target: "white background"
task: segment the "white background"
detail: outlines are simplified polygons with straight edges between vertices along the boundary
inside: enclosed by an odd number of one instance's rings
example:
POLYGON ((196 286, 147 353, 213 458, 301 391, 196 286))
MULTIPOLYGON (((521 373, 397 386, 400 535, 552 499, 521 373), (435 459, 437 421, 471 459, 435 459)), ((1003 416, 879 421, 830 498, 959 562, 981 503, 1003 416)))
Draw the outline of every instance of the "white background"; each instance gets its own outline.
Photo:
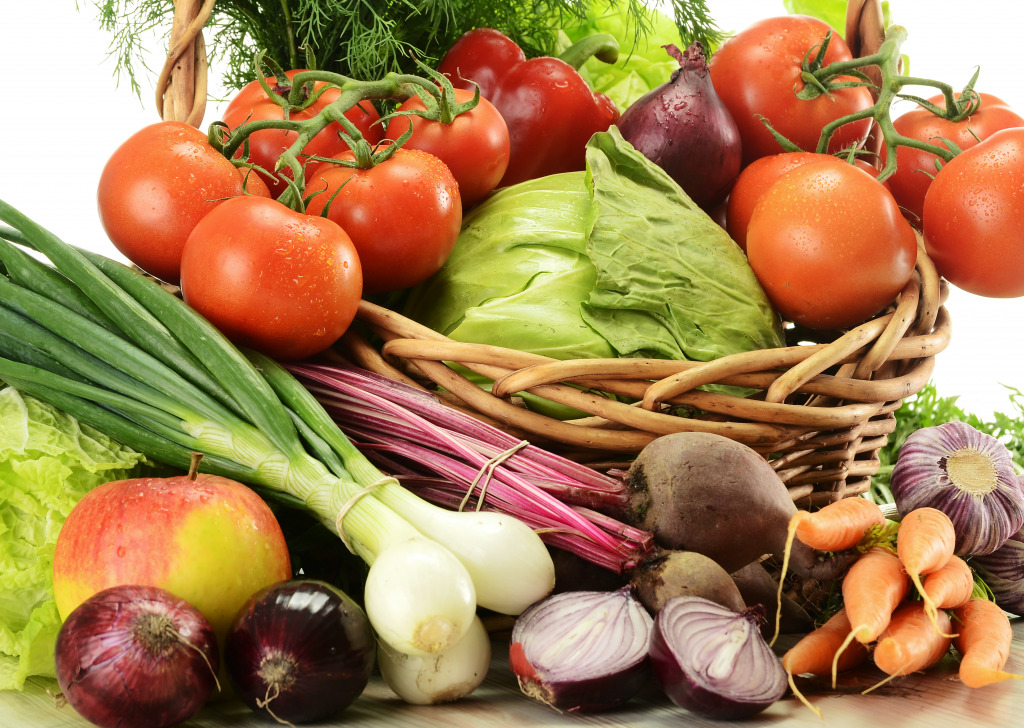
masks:
MULTIPOLYGON (((114 59, 108 56, 111 37, 100 29, 93 0, 2 1, 0 59, 4 82, 0 88, 0 136, 3 152, 0 197, 70 242, 120 258, 102 233, 95 207, 95 187, 105 160, 122 141, 143 126, 159 120, 152 87, 166 46, 157 35, 147 47, 153 48, 152 74, 143 78, 143 98, 134 97, 125 78, 114 78, 114 59)), ((911 59, 913 73, 962 86, 980 65, 979 89, 998 95, 1024 114, 1024 86, 1018 70, 1024 65, 1024 45, 1020 38, 1024 9, 1019 0, 972 0, 959 6, 930 0, 891 0, 893 20, 910 30, 904 50, 911 59)), ((955 329, 950 347, 939 356, 934 377, 940 395, 959 395, 961 406, 984 417, 996 410, 1012 412, 1004 384, 1024 390, 1024 369, 1022 365, 1024 300, 985 299, 954 290, 948 303, 955 329)), ((721 29, 738 30, 757 19, 786 12, 781 0, 708 0, 713 15, 721 29)), ((217 119, 223 102, 209 105, 203 127, 217 119)), ((217 67, 211 71, 211 94, 223 96, 227 93, 216 83, 217 67)))

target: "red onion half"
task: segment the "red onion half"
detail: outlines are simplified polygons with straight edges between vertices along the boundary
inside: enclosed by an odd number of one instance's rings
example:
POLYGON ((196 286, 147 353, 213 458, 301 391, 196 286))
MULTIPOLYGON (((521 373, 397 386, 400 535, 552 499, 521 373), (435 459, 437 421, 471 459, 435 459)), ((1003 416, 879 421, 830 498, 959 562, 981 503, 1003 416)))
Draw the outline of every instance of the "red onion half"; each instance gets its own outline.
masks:
POLYGON ((718 720, 731 720, 747 718, 763 710, 781 698, 787 689, 787 675, 778 657, 761 635, 756 607, 738 613, 703 597, 679 596, 669 600, 656 616, 650 651, 655 677, 669 698, 677 705, 694 713, 718 720))
POLYGON ((650 678, 648 653, 653 620, 645 609, 633 596, 628 586, 616 591, 580 591, 564 592, 547 598, 530 607, 519 616, 512 630, 510 652, 510 664, 524 694, 559 710, 569 712, 596 712, 618 707, 637 694, 650 678))
POLYGON ((1000 441, 963 422, 950 422, 937 426, 921 428, 907 437, 900 451, 890 478, 890 486, 896 506, 902 515, 921 507, 930 507, 943 511, 953 522, 956 535, 955 554, 962 556, 990 554, 1024 526, 1024 484, 1014 471, 1011 454, 1000 441))
POLYGON ((236 615, 225 641, 225 664, 237 693, 249 707, 265 716, 293 723, 302 723, 327 719, 350 705, 366 688, 375 663, 376 645, 373 632, 365 612, 344 592, 323 581, 306 579, 280 582, 257 592, 236 615))
POLYGON ((683 53, 672 43, 663 47, 680 65, 667 82, 644 95, 625 110, 617 123, 623 138, 672 177, 699 207, 706 211, 712 210, 726 198, 741 169, 741 144, 739 130, 730 112, 715 91, 701 45, 695 42, 683 53))
POLYGON ((201 709, 217 685, 216 674, 219 667, 219 655, 214 633, 205 617, 192 605, 157 587, 124 585, 102 590, 85 601, 70 614, 58 633, 55 650, 56 676, 61 690, 71 706, 88 721, 105 728, 163 728, 188 720, 201 709))

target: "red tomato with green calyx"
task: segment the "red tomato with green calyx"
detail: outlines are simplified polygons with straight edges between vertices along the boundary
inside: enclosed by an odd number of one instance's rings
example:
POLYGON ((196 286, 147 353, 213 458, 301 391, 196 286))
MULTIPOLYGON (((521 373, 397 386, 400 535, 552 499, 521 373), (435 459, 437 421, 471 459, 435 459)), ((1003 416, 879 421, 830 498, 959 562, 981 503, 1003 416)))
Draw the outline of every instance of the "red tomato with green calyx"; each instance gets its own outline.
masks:
POLYGON ((182 250, 191 231, 202 218, 225 200, 245 194, 270 197, 266 186, 249 170, 236 167, 208 143, 206 135, 190 125, 175 121, 162 121, 145 127, 131 136, 111 155, 100 176, 97 195, 99 217, 107 236, 120 253, 146 273, 172 284, 179 283, 182 250))
MULTIPOLYGON (((980 93, 981 106, 969 117, 957 122, 944 119, 921 107, 901 115, 893 121, 894 129, 904 136, 944 148, 943 139, 949 140, 961 150, 969 149, 998 131, 1007 128, 1024 126, 1024 118, 1009 108, 1004 101, 990 94, 980 93)), ((921 226, 925 196, 938 169, 935 155, 923 150, 901 145, 896 148, 897 169, 887 182, 894 196, 912 223, 921 226)), ((928 100, 945 109, 944 97, 940 94, 928 100)))
MULTIPOLYGON (((224 111, 222 120, 232 131, 248 121, 285 119, 284 109, 268 96, 258 81, 252 81, 235 95, 224 111)), ((248 136, 249 152, 248 161, 272 174, 279 158, 297 139, 297 132, 281 129, 267 129, 254 132, 248 136)), ((349 148, 339 134, 344 128, 337 122, 332 122, 315 136, 304 148, 299 158, 300 163, 310 156, 331 157, 349 148)), ((377 122, 380 116, 370 101, 362 101, 347 111, 344 116, 352 122, 371 146, 381 142, 384 130, 377 122)), ((331 87, 326 90, 308 107, 300 111, 292 111, 287 115, 290 120, 301 121, 313 118, 327 106, 338 99, 341 92, 337 87, 331 87)), ((286 189, 286 185, 279 177, 260 173, 275 199, 286 189)), ((284 72, 290 80, 306 69, 295 69, 284 72)), ((314 92, 324 88, 325 82, 315 82, 314 92)), ((240 146, 236 156, 242 156, 244 148, 240 146)), ((274 77, 268 77, 267 82, 273 87, 274 77)), ((286 168, 281 173, 292 176, 286 168)), ((287 97, 287 90, 282 88, 281 93, 287 97)))
MULTIPOLYGON (((478 104, 473 108, 457 115, 449 124, 415 115, 395 115, 388 123, 385 134, 386 139, 396 140, 411 127, 413 132, 402 148, 422 150, 434 155, 445 163, 458 183, 463 206, 467 209, 477 203, 498 186, 509 164, 510 152, 510 140, 508 128, 502 116, 486 98, 480 97, 478 104)), ((426 109, 425 103, 414 95, 400 105, 396 112, 426 109)), ((473 99, 474 92, 463 89, 454 89, 454 99, 459 105, 473 99)))
POLYGON ((977 295, 998 298, 1018 297, 1024 295, 1024 127, 1015 127, 996 132, 982 142, 954 157, 934 178, 925 197, 923 235, 925 247, 940 274, 958 288, 977 295))
POLYGON ((189 237, 182 257, 181 284, 183 299, 237 345, 251 348, 279 360, 295 360, 309 357, 330 347, 347 329, 354 318, 362 293, 362 279, 358 255, 348 235, 330 220, 299 213, 272 199, 247 197, 227 201, 204 218, 189 237))
MULTIPOLYGON (((805 101, 796 96, 806 86, 801 79, 802 63, 809 50, 820 45, 831 28, 820 20, 802 14, 762 19, 730 38, 712 55, 709 65, 714 88, 731 113, 740 130, 744 166, 758 158, 784 151, 759 118, 764 116, 775 130, 805 151, 815 151, 823 128, 826 124, 852 113, 865 110, 873 104, 872 96, 866 87, 839 88, 805 101)), ((862 144, 870 131, 871 119, 865 119, 843 125, 833 134, 827 152, 833 152, 862 144)), ((838 33, 833 32, 823 64, 853 59, 850 50, 838 33)), ((853 81, 852 77, 841 76, 838 81, 853 81)))
POLYGON ((783 174, 763 194, 752 212, 747 233, 747 254, 750 265, 776 310, 788 321, 813 329, 844 329, 862 323, 886 308, 907 284, 916 266, 917 237, 886 188, 868 173, 847 163, 811 162, 783 174))
MULTIPOLYGON (((462 205, 458 184, 447 166, 437 156, 415 149, 398 148, 390 158, 365 169, 337 164, 324 163, 317 168, 307 186, 307 194, 314 195, 306 208, 309 215, 326 215, 348 233, 358 251, 363 273, 364 289, 367 294, 387 293, 411 287, 421 282, 440 269, 451 254, 461 229, 462 205)), ((355 158, 351 151, 337 156, 337 160, 353 162, 355 158)))

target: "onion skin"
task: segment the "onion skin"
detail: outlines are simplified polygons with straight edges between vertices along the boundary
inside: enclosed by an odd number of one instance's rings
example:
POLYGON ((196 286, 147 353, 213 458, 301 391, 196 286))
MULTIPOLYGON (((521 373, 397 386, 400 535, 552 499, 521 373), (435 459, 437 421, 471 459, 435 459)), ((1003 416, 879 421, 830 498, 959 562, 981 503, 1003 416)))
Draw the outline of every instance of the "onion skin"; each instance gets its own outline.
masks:
POLYGON ((295 723, 302 723, 327 719, 349 706, 365 689, 375 663, 376 644, 368 618, 358 604, 340 590, 322 581, 308 579, 281 582, 257 592, 238 613, 228 633, 225 644, 225 664, 239 697, 252 709, 266 716, 295 723))
POLYGON ((684 53, 672 44, 664 46, 667 52, 679 62, 680 66, 666 83, 652 90, 629 106, 623 113, 617 124, 623 137, 649 159, 667 172, 683 189, 697 205, 707 212, 714 210, 727 196, 741 169, 741 144, 739 130, 731 114, 714 89, 701 45, 693 42, 684 53))
POLYGON ((932 507, 947 513, 954 525, 956 535, 955 554, 965 557, 992 553, 1024 526, 1024 484, 1015 473, 1011 455, 1005 446, 996 439, 963 422, 950 422, 938 426, 922 428, 908 436, 901 449, 890 479, 890 487, 900 515, 917 508, 932 507))
POLYGON ((61 690, 71 706, 83 717, 102 728, 164 728, 187 720, 197 714, 217 686, 216 673, 219 668, 219 655, 215 635, 208 621, 195 607, 159 587, 123 585, 99 591, 72 611, 58 633, 55 650, 56 675, 61 690))
POLYGON ((648 653, 653 620, 646 610, 633 596, 628 586, 613 592, 580 591, 560 593, 531 606, 517 620, 511 632, 510 665, 524 694, 563 712, 598 712, 619 707, 637 694, 650 681, 651 673, 648 653))
POLYGON ((1008 539, 1005 543, 992 553, 974 557, 970 560, 970 564, 977 574, 991 590, 996 604, 1005 611, 1019 617, 1024 616, 1024 528, 1008 539))
POLYGON ((781 662, 762 637, 754 609, 738 613, 701 597, 680 596, 669 600, 656 617, 650 652, 655 677, 668 697, 679 707, 716 720, 739 720, 757 714, 781 698, 787 689, 787 676, 781 662))

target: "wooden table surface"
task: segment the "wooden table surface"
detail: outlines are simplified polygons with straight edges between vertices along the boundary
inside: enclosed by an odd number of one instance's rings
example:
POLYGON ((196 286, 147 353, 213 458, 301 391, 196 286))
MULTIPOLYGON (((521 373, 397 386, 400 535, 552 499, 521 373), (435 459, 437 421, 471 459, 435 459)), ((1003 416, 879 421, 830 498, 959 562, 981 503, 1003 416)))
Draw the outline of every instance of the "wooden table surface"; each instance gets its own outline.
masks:
MULTIPOLYGON (((401 701, 376 677, 364 693, 351 707, 323 725, 358 728, 388 724, 429 728, 498 728, 529 725, 664 727, 692 726, 707 728, 735 725, 753 728, 799 727, 862 728, 878 721, 900 728, 962 728, 969 726, 1004 728, 1024 725, 1024 680, 1012 680, 978 689, 968 689, 957 681, 955 660, 951 657, 926 673, 899 678, 864 696, 860 693, 884 676, 873 667, 867 667, 846 675, 836 692, 825 683, 801 682, 801 688, 823 713, 823 721, 790 695, 748 721, 724 722, 702 719, 675 706, 661 694, 656 685, 618 711, 587 715, 563 715, 522 695, 506 663, 507 651, 502 642, 495 642, 493 667, 484 683, 472 696, 452 704, 438 706, 411 706, 401 701)), ((53 694, 58 691, 54 680, 32 679, 24 692, 0 692, 0 725, 4 728, 88 728, 89 724, 68 705, 60 705, 53 694)), ((266 728, 275 724, 255 715, 237 700, 218 700, 207 706, 197 717, 181 725, 185 728, 266 728)), ((1006 670, 1024 675, 1024 620, 1014 620, 1015 642, 1006 670)))

